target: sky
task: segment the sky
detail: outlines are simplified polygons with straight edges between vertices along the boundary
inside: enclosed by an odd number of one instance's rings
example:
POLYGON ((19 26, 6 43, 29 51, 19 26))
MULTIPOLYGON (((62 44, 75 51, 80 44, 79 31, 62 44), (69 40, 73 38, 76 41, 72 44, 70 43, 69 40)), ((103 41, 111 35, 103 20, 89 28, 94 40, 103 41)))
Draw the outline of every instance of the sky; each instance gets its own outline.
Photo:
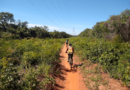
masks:
POLYGON ((130 9, 130 0, 0 0, 0 12, 8 12, 13 14, 16 21, 21 20, 21 22, 27 21, 28 23, 28 27, 41 26, 48 26, 50 31, 56 30, 61 32, 62 31, 72 35, 77 35, 79 34, 87 28, 93 29, 91 28, 98 22, 105 21, 109 19, 111 15, 118 15, 123 11, 127 9, 130 9))

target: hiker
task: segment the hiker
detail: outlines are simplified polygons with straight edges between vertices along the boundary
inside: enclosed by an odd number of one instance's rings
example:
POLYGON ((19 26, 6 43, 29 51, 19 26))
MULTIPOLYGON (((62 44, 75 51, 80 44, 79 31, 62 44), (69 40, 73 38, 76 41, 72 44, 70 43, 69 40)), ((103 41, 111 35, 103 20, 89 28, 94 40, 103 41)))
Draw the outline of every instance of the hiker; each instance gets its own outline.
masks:
POLYGON ((73 58, 74 48, 73 48, 71 43, 70 42, 69 47, 67 47, 66 53, 68 53, 68 63, 69 62, 73 65, 73 58), (69 61, 70 60, 70 57, 72 61, 69 61))

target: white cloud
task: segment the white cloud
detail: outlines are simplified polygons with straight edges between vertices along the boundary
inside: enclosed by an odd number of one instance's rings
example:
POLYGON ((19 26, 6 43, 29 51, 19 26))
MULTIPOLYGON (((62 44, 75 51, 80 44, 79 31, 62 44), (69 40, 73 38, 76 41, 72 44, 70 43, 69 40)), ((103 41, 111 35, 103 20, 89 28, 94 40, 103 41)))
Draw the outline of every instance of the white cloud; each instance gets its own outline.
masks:
MULTIPOLYGON (((72 34, 77 35, 81 32, 75 31, 73 33, 73 29, 63 28, 61 28, 53 26, 48 26, 49 30, 49 31, 53 31, 56 30, 60 32, 63 31, 69 34, 74 35, 72 34)), ((43 27, 45 25, 35 24, 28 24, 28 27, 35 27, 36 26, 43 27)))
POLYGON ((28 24, 29 27, 33 27, 37 26, 42 27, 44 25, 32 24, 28 24))
MULTIPOLYGON (((57 30, 61 29, 61 28, 53 26, 46 26, 50 29, 48 30, 54 31, 52 30, 57 30)), ((28 24, 28 27, 35 27, 36 26, 43 27, 45 25, 33 24, 28 24)))
POLYGON ((49 26, 48 25, 49 29, 54 30, 58 30, 62 28, 57 27, 49 26))

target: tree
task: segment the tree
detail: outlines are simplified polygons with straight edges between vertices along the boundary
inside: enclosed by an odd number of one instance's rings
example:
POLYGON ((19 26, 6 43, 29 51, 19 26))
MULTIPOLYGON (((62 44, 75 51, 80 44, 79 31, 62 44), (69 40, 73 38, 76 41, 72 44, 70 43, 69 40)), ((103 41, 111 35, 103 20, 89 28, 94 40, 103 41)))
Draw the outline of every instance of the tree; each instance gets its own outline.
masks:
POLYGON ((93 28, 93 32, 96 32, 93 34, 95 34, 97 38, 102 38, 104 36, 102 35, 104 32, 104 28, 103 30, 104 22, 97 22, 95 26, 93 28))
POLYGON ((126 10, 122 12, 120 16, 121 16, 122 20, 122 23, 125 23, 128 18, 129 18, 130 14, 130 10, 126 9, 126 10))
POLYGON ((29 22, 25 21, 21 23, 21 27, 23 28, 27 28, 27 25, 28 23, 29 22))
POLYGON ((90 36, 92 29, 87 28, 77 36, 84 37, 90 37, 90 36))
POLYGON ((7 28, 9 24, 13 23, 15 21, 13 15, 13 14, 6 12, 1 12, 0 15, 0 24, 1 24, 4 31, 6 31, 7 28))
POLYGON ((47 31, 49 31, 49 28, 46 26, 42 27, 47 31))

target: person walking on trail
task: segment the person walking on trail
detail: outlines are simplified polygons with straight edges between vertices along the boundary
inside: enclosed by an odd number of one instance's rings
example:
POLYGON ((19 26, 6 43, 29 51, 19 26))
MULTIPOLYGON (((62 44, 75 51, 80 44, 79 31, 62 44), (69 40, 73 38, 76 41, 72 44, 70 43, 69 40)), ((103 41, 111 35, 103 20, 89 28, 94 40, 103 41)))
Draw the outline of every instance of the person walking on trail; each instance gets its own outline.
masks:
MULTIPOLYGON (((68 58, 68 62, 70 62, 71 65, 73 65, 73 58, 74 48, 73 48, 71 43, 70 42, 68 49, 67 47, 66 53, 68 53, 68 58), (70 59, 72 60, 70 61, 69 61, 70 59)), ((71 68, 72 68, 72 67, 71 66, 71 68)))
POLYGON ((68 45, 68 40, 66 40, 66 48, 68 45))

